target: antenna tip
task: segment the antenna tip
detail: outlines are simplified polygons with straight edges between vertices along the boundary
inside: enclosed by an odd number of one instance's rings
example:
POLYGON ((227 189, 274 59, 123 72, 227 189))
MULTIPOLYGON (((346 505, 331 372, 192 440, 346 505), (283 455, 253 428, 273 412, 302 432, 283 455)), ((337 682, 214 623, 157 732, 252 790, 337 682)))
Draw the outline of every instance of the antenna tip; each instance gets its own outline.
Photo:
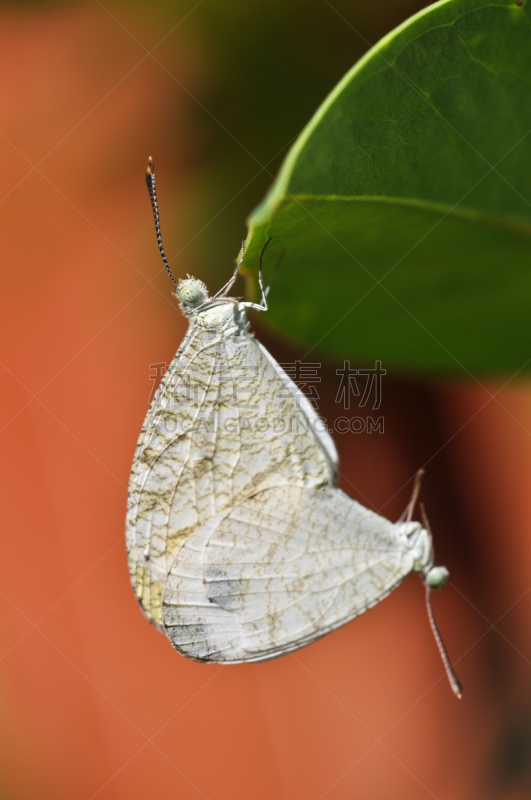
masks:
POLYGON ((147 174, 150 175, 154 172, 154 164, 153 160, 151 156, 149 156, 148 159, 147 174))
POLYGON ((462 690, 462 686, 457 678, 454 673, 451 680, 451 687, 456 697, 461 700, 463 695, 462 690))

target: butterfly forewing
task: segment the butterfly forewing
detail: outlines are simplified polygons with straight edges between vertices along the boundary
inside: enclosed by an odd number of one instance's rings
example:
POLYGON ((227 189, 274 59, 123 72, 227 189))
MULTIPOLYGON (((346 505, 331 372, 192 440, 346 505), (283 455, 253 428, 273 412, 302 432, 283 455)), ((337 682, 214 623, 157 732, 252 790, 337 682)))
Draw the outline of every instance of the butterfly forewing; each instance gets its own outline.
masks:
POLYGON ((226 302, 236 319, 235 325, 222 331, 209 329, 199 314, 193 318, 188 334, 165 375, 146 418, 136 451, 131 475, 127 525, 127 540, 131 575, 137 596, 146 614, 157 623, 161 624, 161 598, 165 580, 175 553, 184 540, 212 517, 261 489, 288 484, 307 487, 334 483, 337 457, 329 434, 318 431, 317 418, 307 400, 277 364, 248 332, 243 309, 233 302, 226 302))

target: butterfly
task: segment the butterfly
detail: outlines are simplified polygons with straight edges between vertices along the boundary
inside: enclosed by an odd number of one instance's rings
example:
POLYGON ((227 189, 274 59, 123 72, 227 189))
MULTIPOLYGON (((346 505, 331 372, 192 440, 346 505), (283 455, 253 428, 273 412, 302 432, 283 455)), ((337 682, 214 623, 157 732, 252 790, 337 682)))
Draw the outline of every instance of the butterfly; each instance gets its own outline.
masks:
MULTIPOLYGON (((201 662, 231 663, 267 660, 294 651, 353 619, 389 594, 410 572, 419 571, 429 592, 448 581, 448 570, 434 566, 430 527, 411 520, 416 495, 403 522, 393 523, 356 502, 337 488, 338 456, 332 439, 310 402, 248 328, 247 308, 267 310, 268 289, 264 290, 260 258, 259 285, 263 299, 260 305, 227 296, 242 263, 244 250, 231 280, 211 298, 204 283, 192 277, 175 281, 162 247, 153 161, 150 157, 147 174, 159 248, 168 273, 176 285, 175 294, 189 322, 188 331, 156 393, 140 433, 130 479, 126 531, 129 566, 133 586, 145 615, 164 632, 178 653, 201 662)), ((454 691, 459 697, 462 691, 448 660, 428 603, 429 617, 454 691)))

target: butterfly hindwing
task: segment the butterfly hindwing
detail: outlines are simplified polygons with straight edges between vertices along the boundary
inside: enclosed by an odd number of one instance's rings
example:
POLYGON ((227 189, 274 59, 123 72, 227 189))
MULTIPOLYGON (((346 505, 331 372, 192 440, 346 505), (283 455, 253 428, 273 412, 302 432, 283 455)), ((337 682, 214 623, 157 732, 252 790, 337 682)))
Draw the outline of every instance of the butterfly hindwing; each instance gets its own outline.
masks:
POLYGON ((382 599, 416 567, 418 554, 410 548, 406 534, 397 526, 355 502, 338 489, 332 487, 310 488, 285 486, 264 490, 214 518, 194 532, 177 552, 167 580, 163 598, 163 619, 166 632, 176 649, 197 660, 228 662, 265 660, 284 654, 311 642, 355 617, 382 599))

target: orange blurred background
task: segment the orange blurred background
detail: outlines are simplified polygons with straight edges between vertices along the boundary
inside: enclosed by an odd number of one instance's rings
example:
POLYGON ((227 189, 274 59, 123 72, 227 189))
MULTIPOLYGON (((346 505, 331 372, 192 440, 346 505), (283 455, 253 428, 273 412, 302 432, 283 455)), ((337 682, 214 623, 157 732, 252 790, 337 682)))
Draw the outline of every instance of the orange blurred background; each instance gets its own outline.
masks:
MULTIPOLYGON (((452 570, 451 586, 434 598, 435 613, 465 690, 463 701, 453 699, 428 627, 420 582, 410 577, 391 597, 352 623, 299 652, 268 663, 231 666, 202 665, 183 659, 142 616, 129 583, 124 542, 127 485, 135 445, 153 387, 149 365, 170 361, 186 329, 157 250, 144 173, 148 155, 155 157, 164 242, 175 274, 206 278, 214 289, 227 279, 245 231, 243 220, 262 197, 289 144, 330 89, 370 44, 423 5, 411 2, 265 2, 131 4, 96 2, 3 4, 0 55, 3 78, 0 135, 4 305, 0 354, 3 542, 0 570, 1 635, 0 650, 0 794, 1 798, 133 800, 146 797, 219 800, 389 798, 528 798, 531 794, 531 558, 529 473, 531 466, 531 392, 521 376, 437 383, 388 373, 383 386, 384 434, 337 435, 343 488, 361 502, 395 520, 408 502, 415 470, 427 466, 423 495, 433 528, 438 560, 452 570)), ((323 366, 320 410, 333 416, 337 364, 323 366)), ((261 337, 280 362, 303 356, 263 331, 261 337)))

